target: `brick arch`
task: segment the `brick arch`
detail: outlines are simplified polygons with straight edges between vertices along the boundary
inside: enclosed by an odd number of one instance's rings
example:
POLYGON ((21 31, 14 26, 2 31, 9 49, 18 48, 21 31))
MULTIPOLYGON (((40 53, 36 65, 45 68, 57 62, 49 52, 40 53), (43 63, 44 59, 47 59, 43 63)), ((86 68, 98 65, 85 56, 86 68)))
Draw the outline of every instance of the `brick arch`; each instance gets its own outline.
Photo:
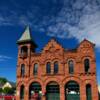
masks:
POLYGON ((68 58, 64 60, 67 62, 70 60, 71 60, 75 61, 76 59, 73 55, 72 57, 68 57, 68 58))
POLYGON ((38 63, 39 65, 40 60, 33 60, 31 64, 31 65, 35 65, 33 64, 38 63))
POLYGON ((50 59, 46 59, 44 60, 45 64, 48 62, 50 62, 51 64, 52 60, 50 59))
POLYGON ((93 84, 94 86, 94 80, 90 79, 85 79, 84 82, 86 85, 89 84, 92 86, 93 84))
POLYGON ((22 85, 26 86, 26 83, 22 81, 18 82, 20 83, 17 83, 16 87, 20 88, 22 85))
POLYGON ((37 79, 33 78, 31 79, 27 82, 27 86, 29 87, 30 86, 32 82, 38 82, 41 86, 42 88, 43 84, 43 83, 41 79, 39 78, 35 78, 37 79))
POLYGON ((74 81, 78 83, 79 85, 83 82, 82 81, 79 77, 73 76, 68 76, 70 77, 65 77, 62 82, 64 87, 66 84, 67 83, 70 81, 74 81))
POLYGON ((55 58, 52 59, 53 64, 55 61, 61 62, 60 61, 60 59, 55 57, 55 58))
POLYGON ((62 84, 60 79, 56 78, 46 78, 44 82, 44 85, 47 86, 47 84, 51 82, 55 82, 60 86, 62 84))
POLYGON ((84 64, 84 61, 85 59, 89 59, 90 61, 91 62, 93 58, 93 56, 92 58, 89 54, 89 56, 83 56, 81 59, 84 64))

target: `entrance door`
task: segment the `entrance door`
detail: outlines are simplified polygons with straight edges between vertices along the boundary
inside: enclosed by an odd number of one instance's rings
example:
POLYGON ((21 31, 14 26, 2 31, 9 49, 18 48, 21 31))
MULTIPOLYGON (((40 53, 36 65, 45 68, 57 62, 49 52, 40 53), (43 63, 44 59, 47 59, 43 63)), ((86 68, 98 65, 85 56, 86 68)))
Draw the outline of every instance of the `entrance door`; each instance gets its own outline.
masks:
POLYGON ((46 94, 46 100, 60 100, 60 93, 59 86, 56 82, 52 82, 48 84, 46 88, 47 93, 46 94))
POLYGON ((41 100, 41 85, 39 83, 35 82, 34 82, 30 85, 29 90, 29 100, 41 100))
POLYGON ((72 81, 68 82, 65 86, 65 100, 80 100, 80 95, 79 86, 76 82, 72 81))

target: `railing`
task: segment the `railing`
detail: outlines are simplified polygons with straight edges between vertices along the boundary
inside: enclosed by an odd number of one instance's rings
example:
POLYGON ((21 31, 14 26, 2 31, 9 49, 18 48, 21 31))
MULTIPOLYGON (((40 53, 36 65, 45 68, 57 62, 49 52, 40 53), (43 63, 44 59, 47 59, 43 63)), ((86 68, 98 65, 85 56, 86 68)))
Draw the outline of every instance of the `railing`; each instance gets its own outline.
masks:
POLYGON ((16 96, 0 96, 0 100, 16 100, 16 96))

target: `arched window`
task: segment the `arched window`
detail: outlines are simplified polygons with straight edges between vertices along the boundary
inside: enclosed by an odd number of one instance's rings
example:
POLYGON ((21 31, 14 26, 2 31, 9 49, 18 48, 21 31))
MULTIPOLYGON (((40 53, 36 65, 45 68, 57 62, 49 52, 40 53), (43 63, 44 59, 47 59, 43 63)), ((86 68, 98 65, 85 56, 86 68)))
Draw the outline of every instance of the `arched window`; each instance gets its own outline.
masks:
POLYGON ((73 74, 74 72, 74 64, 72 60, 71 59, 68 63, 69 69, 69 74, 73 74))
POLYGON ((90 62, 89 59, 85 59, 84 62, 85 72, 88 73, 89 71, 90 66, 90 62))
POLYGON ((88 84, 86 86, 86 100, 92 100, 92 95, 91 86, 92 85, 88 84))
POLYGON ((36 62, 34 65, 33 74, 36 75, 38 74, 38 64, 36 62))
POLYGON ((24 86, 22 85, 20 89, 20 100, 24 100, 24 86))
POLYGON ((23 55, 27 54, 28 50, 27 46, 23 46, 21 49, 21 55, 23 55))
POLYGON ((54 74, 58 73, 58 70, 59 66, 57 61, 55 62, 54 63, 54 74))
POLYGON ((23 63, 21 66, 21 76, 24 77, 25 75, 25 65, 23 63))
POLYGON ((51 63, 49 62, 47 62, 46 67, 46 73, 49 74, 51 73, 51 63))

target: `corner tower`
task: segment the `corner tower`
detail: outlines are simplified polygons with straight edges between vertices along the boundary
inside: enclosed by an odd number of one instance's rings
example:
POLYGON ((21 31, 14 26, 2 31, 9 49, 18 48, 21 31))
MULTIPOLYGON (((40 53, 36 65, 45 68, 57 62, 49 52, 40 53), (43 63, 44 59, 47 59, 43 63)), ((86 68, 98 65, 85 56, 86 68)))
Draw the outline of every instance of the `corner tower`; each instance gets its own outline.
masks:
POLYGON ((17 42, 18 46, 18 55, 17 70, 17 84, 21 83, 20 84, 20 85, 17 86, 17 100, 22 100, 20 99, 25 97, 23 97, 23 92, 21 91, 25 91, 22 89, 25 89, 25 85, 23 85, 27 82, 25 82, 28 78, 29 76, 30 78, 30 65, 31 61, 30 63, 31 59, 31 55, 35 53, 35 50, 37 46, 33 40, 32 37, 29 26, 28 25, 20 38, 17 42), (21 92, 22 94, 20 94, 21 92))

